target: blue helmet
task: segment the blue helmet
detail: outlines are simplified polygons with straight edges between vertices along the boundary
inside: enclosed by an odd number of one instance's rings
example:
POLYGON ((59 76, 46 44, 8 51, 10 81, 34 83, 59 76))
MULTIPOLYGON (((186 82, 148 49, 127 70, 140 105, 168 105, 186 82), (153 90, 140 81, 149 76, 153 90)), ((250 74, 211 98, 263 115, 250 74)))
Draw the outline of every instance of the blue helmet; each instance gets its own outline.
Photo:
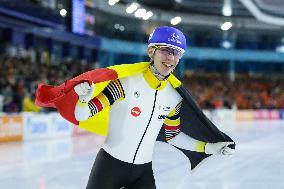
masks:
POLYGON ((179 30, 173 27, 163 26, 161 27, 157 27, 150 35, 148 41, 148 47, 159 45, 160 46, 168 46, 176 49, 184 53, 186 48, 186 39, 183 33, 179 30))

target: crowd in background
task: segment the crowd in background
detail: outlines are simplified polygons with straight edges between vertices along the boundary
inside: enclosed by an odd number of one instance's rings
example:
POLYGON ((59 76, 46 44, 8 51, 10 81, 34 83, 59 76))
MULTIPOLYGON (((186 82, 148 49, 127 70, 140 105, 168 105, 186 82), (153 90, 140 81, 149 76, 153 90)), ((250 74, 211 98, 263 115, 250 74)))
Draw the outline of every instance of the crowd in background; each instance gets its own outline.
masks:
POLYGON ((86 71, 93 69, 90 64, 68 60, 63 61, 57 64, 52 64, 47 61, 37 62, 31 61, 30 57, 4 57, 6 56, 0 58, 0 111, 7 112, 35 111, 50 111, 51 109, 47 110, 47 109, 42 110, 42 109, 34 105, 34 97, 36 88, 39 83, 46 83, 52 85, 58 85, 62 83, 66 80, 86 71))
MULTIPOLYGON (((57 64, 53 64, 47 61, 41 61, 37 62, 29 57, 12 57, 2 56, 0 59, 0 112, 42 111, 50 111, 50 109, 42 109, 34 105, 34 95, 38 83, 47 83, 51 85, 57 85, 62 83, 66 80, 86 71, 94 69, 97 65, 71 61, 72 60, 65 60, 57 64)), ((233 81, 221 75, 203 74, 192 74, 190 75, 186 75, 183 79, 200 106, 205 109, 215 109, 219 108, 238 109, 260 109, 264 108, 268 109, 277 108, 284 108, 284 84, 283 80, 274 80, 266 78, 254 78, 247 76, 238 77, 233 81)))
POLYGON ((280 109, 284 108, 284 78, 273 79, 265 77, 257 77, 249 76, 245 74, 240 74, 233 80, 227 79, 229 78, 225 76, 220 74, 213 74, 205 75, 207 74, 185 76, 185 80, 188 88, 190 89, 198 103, 202 108, 207 109, 227 108, 230 109, 280 109))

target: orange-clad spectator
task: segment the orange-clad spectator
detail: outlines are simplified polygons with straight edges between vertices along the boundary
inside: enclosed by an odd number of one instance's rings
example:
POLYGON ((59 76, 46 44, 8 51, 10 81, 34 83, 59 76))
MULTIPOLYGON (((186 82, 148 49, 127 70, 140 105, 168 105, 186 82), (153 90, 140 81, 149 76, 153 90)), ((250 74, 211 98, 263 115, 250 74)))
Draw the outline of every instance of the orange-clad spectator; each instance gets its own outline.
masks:
POLYGON ((217 109, 224 108, 224 103, 222 99, 220 98, 215 98, 217 99, 213 100, 213 105, 215 109, 217 109))

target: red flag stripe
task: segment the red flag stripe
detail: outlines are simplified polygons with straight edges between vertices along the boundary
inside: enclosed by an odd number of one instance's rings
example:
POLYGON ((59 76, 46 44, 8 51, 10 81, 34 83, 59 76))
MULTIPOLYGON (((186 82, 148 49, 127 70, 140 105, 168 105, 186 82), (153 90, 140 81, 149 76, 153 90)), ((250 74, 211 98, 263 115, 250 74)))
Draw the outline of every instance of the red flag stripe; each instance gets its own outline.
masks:
POLYGON ((167 130, 178 130, 180 127, 180 125, 176 126, 169 126, 165 124, 164 123, 164 128, 167 130))

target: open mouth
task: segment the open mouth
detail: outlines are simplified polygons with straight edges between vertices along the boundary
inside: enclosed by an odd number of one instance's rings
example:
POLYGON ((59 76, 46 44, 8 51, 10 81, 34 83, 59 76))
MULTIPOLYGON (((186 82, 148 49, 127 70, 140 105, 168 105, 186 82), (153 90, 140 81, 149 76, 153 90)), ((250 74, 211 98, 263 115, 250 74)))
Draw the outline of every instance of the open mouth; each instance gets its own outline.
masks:
POLYGON ((175 66, 168 63, 164 62, 161 63, 166 67, 169 68, 171 68, 175 66))

